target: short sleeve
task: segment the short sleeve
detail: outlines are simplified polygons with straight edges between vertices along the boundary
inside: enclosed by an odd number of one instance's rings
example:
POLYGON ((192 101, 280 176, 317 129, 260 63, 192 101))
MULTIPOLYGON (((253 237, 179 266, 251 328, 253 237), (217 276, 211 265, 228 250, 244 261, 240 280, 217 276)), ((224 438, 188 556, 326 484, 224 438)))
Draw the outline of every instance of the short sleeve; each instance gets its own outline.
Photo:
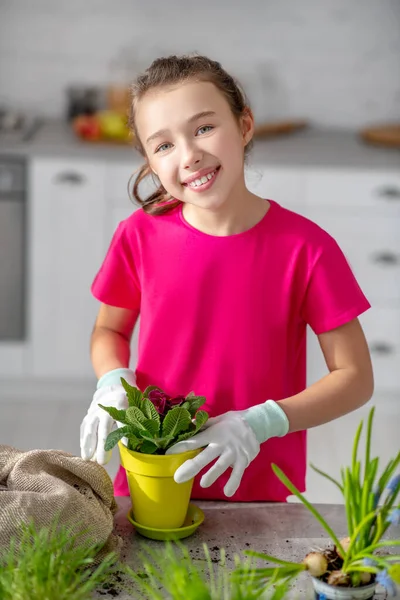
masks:
POLYGON ((332 237, 326 235, 310 273, 309 279, 303 303, 302 316, 317 335, 334 329, 351 321, 370 308, 370 304, 361 289, 343 252, 332 237))
POLYGON ((117 228, 114 234, 105 258, 95 278, 91 287, 91 291, 94 297, 103 303, 112 306, 134 310, 139 310, 141 294, 140 289, 140 284, 133 256, 134 254, 131 244, 127 239, 124 222, 121 222, 117 228))

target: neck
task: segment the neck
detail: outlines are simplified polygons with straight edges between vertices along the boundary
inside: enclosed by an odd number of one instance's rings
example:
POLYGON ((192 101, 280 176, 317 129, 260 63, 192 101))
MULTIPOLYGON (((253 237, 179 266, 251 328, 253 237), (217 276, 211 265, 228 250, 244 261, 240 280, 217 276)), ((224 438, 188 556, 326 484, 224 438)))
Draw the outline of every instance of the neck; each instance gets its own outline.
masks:
POLYGON ((248 191, 243 183, 243 188, 230 195, 228 200, 221 206, 214 210, 204 209, 196 205, 185 203, 182 210, 183 217, 191 226, 206 234, 217 236, 228 236, 238 234, 250 229, 263 219, 269 208, 269 202, 248 191))

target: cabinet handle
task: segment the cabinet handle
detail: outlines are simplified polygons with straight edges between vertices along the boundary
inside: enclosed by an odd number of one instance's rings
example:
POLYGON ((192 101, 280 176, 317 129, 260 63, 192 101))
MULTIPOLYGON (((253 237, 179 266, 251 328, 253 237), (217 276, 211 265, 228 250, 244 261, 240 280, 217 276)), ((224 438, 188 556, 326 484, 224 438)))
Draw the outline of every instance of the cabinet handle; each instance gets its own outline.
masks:
POLYGON ((372 342, 374 343, 370 344, 370 349, 371 353, 373 353, 383 355, 387 355, 392 354, 396 351, 395 350, 393 346, 385 342, 372 342))
POLYGON ((400 262, 400 255, 390 251, 383 251, 375 253, 372 257, 373 262, 382 263, 388 265, 392 265, 399 264, 400 262))
POLYGON ((392 185, 393 186, 389 185, 381 188, 377 190, 377 195, 382 198, 386 200, 393 201, 399 201, 400 199, 400 189, 392 185))
POLYGON ((55 176, 54 181, 57 184, 81 185, 85 182, 85 177, 79 173, 71 172, 58 173, 60 174, 55 176))

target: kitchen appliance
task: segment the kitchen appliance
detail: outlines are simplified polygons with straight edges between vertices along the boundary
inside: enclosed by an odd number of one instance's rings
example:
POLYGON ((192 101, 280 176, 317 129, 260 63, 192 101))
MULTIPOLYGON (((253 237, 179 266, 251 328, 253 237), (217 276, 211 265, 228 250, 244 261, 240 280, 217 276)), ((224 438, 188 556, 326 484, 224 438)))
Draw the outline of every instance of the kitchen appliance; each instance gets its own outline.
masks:
POLYGON ((42 124, 42 119, 33 115, 28 115, 16 110, 10 108, 4 105, 0 104, 0 141, 4 148, 7 144, 11 144, 30 141, 42 124))
POLYGON ((25 339, 26 333, 26 196, 26 164, 24 158, 15 156, 0 156, 0 341, 21 341, 25 339))

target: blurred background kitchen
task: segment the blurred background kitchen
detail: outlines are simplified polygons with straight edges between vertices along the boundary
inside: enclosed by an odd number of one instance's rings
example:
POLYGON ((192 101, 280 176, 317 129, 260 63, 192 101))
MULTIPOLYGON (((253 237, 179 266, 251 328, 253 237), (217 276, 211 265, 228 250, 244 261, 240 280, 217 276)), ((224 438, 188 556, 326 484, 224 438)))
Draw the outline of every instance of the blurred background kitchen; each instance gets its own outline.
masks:
MULTIPOLYGON (((377 407, 373 450, 385 460, 399 450, 400 396, 400 9, 399 0, 332 0, 217 2, 107 0, 35 0, 0 0, 0 442, 24 449, 59 448, 79 455, 79 426, 91 400, 96 382, 89 359, 89 341, 98 306, 90 294, 90 284, 102 261, 117 223, 135 209, 127 194, 127 179, 141 164, 126 127, 127 87, 130 81, 157 56, 173 53, 200 52, 220 61, 243 83, 256 117, 257 139, 247 172, 249 188, 307 216, 326 228, 340 243, 373 307, 362 318, 374 362, 376 384, 373 402, 377 407)), ((369 407, 309 432, 309 461, 337 476, 341 464, 347 463, 356 426, 369 407)), ((336 489, 309 470, 307 496, 314 502, 340 502, 336 489)), ((327 372, 317 342, 310 331, 308 379, 310 383, 327 372)), ((118 459, 116 451, 108 469, 114 474, 118 459)), ((136 355, 137 333, 132 344, 132 366, 136 355)))

